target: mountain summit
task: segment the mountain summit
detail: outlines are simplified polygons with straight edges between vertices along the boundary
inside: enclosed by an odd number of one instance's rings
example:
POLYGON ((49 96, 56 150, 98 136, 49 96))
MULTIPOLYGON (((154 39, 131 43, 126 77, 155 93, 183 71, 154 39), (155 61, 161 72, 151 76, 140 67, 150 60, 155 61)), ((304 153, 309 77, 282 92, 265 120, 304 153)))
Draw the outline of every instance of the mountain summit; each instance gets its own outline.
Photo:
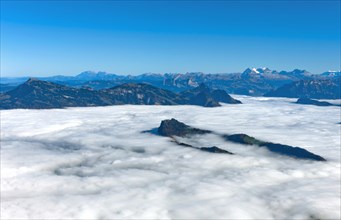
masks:
POLYGON ((45 81, 39 80, 35 78, 30 78, 24 83, 12 90, 0 95, 1 108, 7 109, 14 108, 57 108, 77 106, 90 106, 105 105, 106 103, 97 93, 87 89, 79 89, 65 86, 45 81))
POLYGON ((241 74, 262 74, 266 73, 270 74, 273 73, 277 73, 277 71, 270 70, 270 69, 266 67, 261 67, 263 68, 248 68, 241 74))
POLYGON ((215 107, 220 106, 219 102, 222 102, 232 104, 240 104, 242 103, 238 100, 234 99, 223 90, 213 90, 208 87, 203 83, 202 82, 199 86, 193 89, 185 91, 181 93, 180 94, 181 97, 188 100, 188 103, 194 105, 198 105, 208 107, 215 107))

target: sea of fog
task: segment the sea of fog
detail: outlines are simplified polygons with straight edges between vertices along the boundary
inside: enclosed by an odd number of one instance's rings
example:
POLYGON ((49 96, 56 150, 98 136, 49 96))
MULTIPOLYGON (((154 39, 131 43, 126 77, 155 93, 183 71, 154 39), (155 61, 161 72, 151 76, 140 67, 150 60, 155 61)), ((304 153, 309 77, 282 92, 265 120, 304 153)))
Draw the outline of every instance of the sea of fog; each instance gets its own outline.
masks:
POLYGON ((293 104, 294 99, 278 98, 261 98, 237 96, 245 104, 239 105, 227 105, 217 108, 207 108, 196 106, 139 106, 127 105, 121 106, 36 110, 1 110, 1 219, 8 219, 157 219, 340 219, 340 134, 341 124, 340 107, 322 107, 293 104), (277 155, 253 146, 245 146, 224 142, 218 135, 207 135, 186 140, 199 147, 217 146, 235 153, 235 155, 215 154, 177 145, 168 138, 142 132, 159 126, 161 120, 174 118, 194 127, 211 130, 223 134, 244 133, 266 141, 302 147, 327 159, 327 163, 299 160, 277 155))

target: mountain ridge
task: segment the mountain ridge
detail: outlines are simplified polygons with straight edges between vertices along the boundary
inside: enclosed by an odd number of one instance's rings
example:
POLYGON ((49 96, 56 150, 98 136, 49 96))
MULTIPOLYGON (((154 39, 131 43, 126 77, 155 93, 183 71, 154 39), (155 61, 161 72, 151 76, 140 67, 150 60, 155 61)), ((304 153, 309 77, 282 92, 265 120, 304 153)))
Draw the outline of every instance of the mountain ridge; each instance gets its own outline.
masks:
POLYGON ((341 80, 340 76, 335 78, 318 80, 316 79, 302 80, 290 83, 276 89, 265 94, 264 96, 269 97, 278 97, 299 98, 303 98, 326 99, 341 99, 341 80))
POLYGON ((218 101, 213 97, 212 93, 217 90, 212 90, 205 86, 200 87, 198 90, 206 94, 206 97, 199 97, 200 101, 196 103, 192 101, 190 97, 196 96, 195 92, 190 90, 185 94, 178 94, 148 84, 140 83, 127 83, 107 89, 99 90, 93 90, 90 88, 76 88, 41 80, 34 78, 30 78, 26 82, 7 92, 0 94, 0 109, 27 108, 40 109, 73 107, 100 106, 129 104, 144 105, 197 105, 205 107, 216 107, 220 106, 219 101, 233 104, 239 103, 239 101, 234 99, 225 92, 222 97, 217 97, 218 101), (206 104, 211 102, 215 104, 206 104))
MULTIPOLYGON (((63 76, 61 75, 49 77, 37 77, 38 79, 57 83, 78 88, 84 87, 96 90, 108 89, 126 83, 143 83, 150 84, 157 87, 179 93, 198 86, 203 83, 210 87, 210 88, 224 90, 229 93, 234 94, 257 96, 262 96, 283 86, 301 80, 315 80, 334 79, 340 77, 340 72, 334 71, 328 71, 321 74, 312 74, 305 70, 295 69, 291 71, 282 71, 272 70, 266 67, 260 68, 248 68, 242 72, 236 73, 211 73, 207 74, 200 72, 174 73, 145 73, 138 75, 120 75, 101 71, 97 72, 93 71, 85 71, 75 76, 63 76)), ((26 76, 19 78, 1 78, 1 92, 6 92, 28 79, 26 76)))

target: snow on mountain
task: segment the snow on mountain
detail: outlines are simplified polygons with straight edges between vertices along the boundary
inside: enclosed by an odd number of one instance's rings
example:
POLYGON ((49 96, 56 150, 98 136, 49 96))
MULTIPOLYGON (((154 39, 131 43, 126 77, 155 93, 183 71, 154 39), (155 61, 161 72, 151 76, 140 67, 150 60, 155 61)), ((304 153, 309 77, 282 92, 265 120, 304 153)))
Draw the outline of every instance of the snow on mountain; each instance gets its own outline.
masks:
POLYGON ((97 72, 93 71, 85 71, 75 76, 76 79, 79 80, 109 80, 114 79, 119 77, 118 75, 101 71, 97 72))
POLYGON ((329 71, 322 73, 321 76, 330 77, 340 77, 341 75, 341 71, 333 71, 329 70, 329 71))
POLYGON ((260 73, 256 68, 252 68, 252 72, 259 73, 260 73))
POLYGON ((244 76, 246 74, 273 74, 278 72, 274 70, 270 70, 270 69, 266 67, 258 68, 252 67, 254 68, 248 68, 243 72, 244 76))
MULTIPOLYGON (((266 67, 254 67, 248 68, 243 72, 233 73, 207 74, 200 72, 172 73, 146 73, 138 75, 119 75, 103 72, 86 71, 81 73, 76 76, 63 76, 41 77, 38 78, 46 81, 55 82, 70 86, 80 87, 85 86, 96 90, 99 89, 108 88, 130 82, 139 82, 151 84, 158 87, 176 92, 180 92, 197 86, 201 83, 204 83, 213 88, 225 90, 230 93, 252 95, 262 95, 283 85, 299 80, 340 77, 340 72, 331 71, 321 74, 312 74, 305 70, 296 69, 292 71, 280 71, 272 70, 266 67)), ((21 81, 24 82, 28 78, 17 79, 3 78, 1 78, 1 84, 11 84, 9 85, 3 85, 1 89, 12 88, 18 85, 21 81)))
POLYGON ((282 71, 278 73, 280 74, 290 76, 297 77, 301 78, 300 77, 310 76, 313 75, 309 72, 305 70, 295 69, 292 71, 282 71))

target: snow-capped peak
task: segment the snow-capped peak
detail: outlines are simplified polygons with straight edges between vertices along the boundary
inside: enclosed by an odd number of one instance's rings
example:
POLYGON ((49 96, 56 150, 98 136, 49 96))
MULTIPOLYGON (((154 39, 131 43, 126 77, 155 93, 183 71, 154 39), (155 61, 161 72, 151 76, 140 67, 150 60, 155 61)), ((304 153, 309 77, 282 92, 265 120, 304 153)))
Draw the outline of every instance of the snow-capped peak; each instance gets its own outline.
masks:
POLYGON ((257 70, 260 68, 256 69, 257 68, 252 68, 252 71, 256 73, 261 73, 257 70))
POLYGON ((245 73, 252 73, 257 74, 266 73, 270 73, 272 72, 269 68, 265 67, 258 68, 252 67, 254 68, 249 69, 251 68, 247 68, 244 72, 245 73))
POLYGON ((337 77, 341 76, 341 71, 334 71, 328 70, 330 71, 325 72, 320 75, 324 76, 333 77, 337 77))

